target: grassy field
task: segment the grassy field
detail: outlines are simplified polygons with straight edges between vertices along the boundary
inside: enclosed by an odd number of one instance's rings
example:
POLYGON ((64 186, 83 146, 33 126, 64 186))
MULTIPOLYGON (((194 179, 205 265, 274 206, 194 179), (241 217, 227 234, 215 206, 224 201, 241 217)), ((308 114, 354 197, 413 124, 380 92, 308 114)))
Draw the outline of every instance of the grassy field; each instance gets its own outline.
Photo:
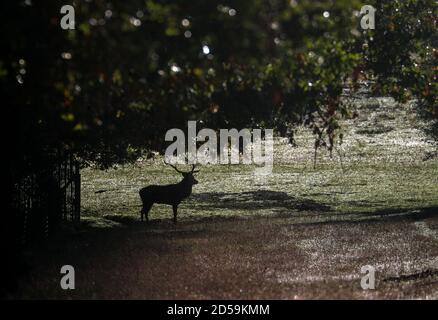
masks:
MULTIPOLYGON (((284 140, 277 139, 274 148, 274 166, 272 174, 261 178, 254 174, 255 166, 241 165, 204 165, 197 177, 201 184, 195 186, 193 196, 181 206, 180 219, 196 219, 214 216, 271 216, 277 214, 293 215, 304 209, 328 211, 335 215, 379 212, 383 210, 407 210, 438 205, 438 159, 434 153, 437 149, 436 143, 427 139, 411 106, 399 106, 390 99, 382 98, 356 101, 360 117, 344 122, 345 140, 331 159, 327 152, 320 151, 315 169, 313 166, 313 137, 304 127, 298 130, 296 147, 289 146, 284 140)), ((153 161, 140 161, 134 165, 124 166, 108 171, 89 169, 83 170, 83 210, 85 217, 96 218, 138 218, 140 201, 137 190, 149 184, 177 183, 181 177, 159 158, 153 161)), ((170 207, 157 205, 152 208, 151 219, 168 219, 171 215, 170 207)))
POLYGON ((171 223, 172 211, 170 206, 154 205, 149 216, 151 221, 148 225, 139 221, 140 201, 137 190, 146 185, 179 182, 180 176, 160 159, 139 161, 135 164, 105 171, 89 168, 82 170, 82 226, 67 238, 49 246, 45 252, 31 256, 36 266, 29 281, 18 294, 22 297, 81 298, 281 298, 291 299, 312 298, 438 298, 438 160, 436 143, 428 139, 423 132, 425 124, 419 121, 411 105, 400 106, 387 97, 354 100, 360 117, 344 121, 345 140, 331 158, 327 152, 320 151, 315 169, 313 165, 313 137, 304 127, 297 130, 297 146, 293 147, 281 139, 276 139, 273 173, 266 176, 255 176, 254 166, 236 165, 202 166, 192 196, 180 205, 177 227, 171 223), (68 263, 77 267, 77 289, 68 293, 59 289, 59 267, 68 263), (360 286, 361 268, 364 264, 376 267, 376 290, 362 290, 360 286))

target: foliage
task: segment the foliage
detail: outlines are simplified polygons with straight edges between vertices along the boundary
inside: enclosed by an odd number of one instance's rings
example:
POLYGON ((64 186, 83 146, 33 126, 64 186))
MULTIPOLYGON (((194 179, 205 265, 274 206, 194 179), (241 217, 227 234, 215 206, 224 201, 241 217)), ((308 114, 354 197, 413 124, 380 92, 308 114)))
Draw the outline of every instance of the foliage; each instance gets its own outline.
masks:
POLYGON ((415 97, 419 100, 419 106, 431 119, 437 119, 438 113, 438 83, 437 79, 438 67, 438 37, 437 28, 438 6, 436 1, 420 0, 396 1, 376 1, 375 6, 379 17, 376 22, 376 29, 370 33, 369 38, 364 44, 364 58, 367 67, 377 80, 373 88, 375 93, 392 96, 403 103, 415 97))
POLYGON ((74 1, 77 30, 61 30, 59 10, 64 2, 51 0, 43 3, 36 1, 2 2, 1 12, 6 13, 0 22, 2 30, 8 30, 3 39, 5 47, 0 57, 0 80, 3 100, 11 111, 15 129, 10 133, 14 157, 11 161, 12 171, 19 172, 36 162, 44 163, 45 156, 59 149, 70 149, 86 163, 91 160, 104 167, 136 159, 144 150, 164 150, 164 132, 173 127, 185 128, 188 120, 197 120, 200 125, 213 128, 274 127, 279 135, 293 137, 293 124, 304 123, 312 127, 317 138, 315 147, 326 146, 331 150, 337 137, 339 116, 349 116, 349 109, 340 98, 347 79, 355 82, 369 70, 376 79, 375 92, 391 94, 402 100, 418 96, 431 115, 436 115, 436 51, 429 37, 436 29, 436 6, 433 0, 386 1, 376 3, 377 26, 375 31, 361 31, 358 14, 363 2, 354 0, 287 1, 283 0, 261 1, 176 0, 171 2, 152 0, 110 1, 106 0, 74 1))

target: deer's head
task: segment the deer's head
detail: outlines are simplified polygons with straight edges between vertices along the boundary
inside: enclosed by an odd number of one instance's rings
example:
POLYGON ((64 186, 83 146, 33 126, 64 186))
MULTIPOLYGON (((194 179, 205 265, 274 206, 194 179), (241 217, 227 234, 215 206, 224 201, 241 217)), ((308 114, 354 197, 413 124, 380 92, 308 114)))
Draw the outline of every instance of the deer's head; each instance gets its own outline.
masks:
POLYGON ((175 166, 171 164, 167 163, 169 165, 173 168, 179 173, 182 174, 184 182, 185 180, 189 185, 194 185, 198 184, 198 181, 195 179, 194 174, 199 172, 199 170, 195 170, 195 164, 192 164, 192 168, 191 171, 185 172, 180 170, 175 166))

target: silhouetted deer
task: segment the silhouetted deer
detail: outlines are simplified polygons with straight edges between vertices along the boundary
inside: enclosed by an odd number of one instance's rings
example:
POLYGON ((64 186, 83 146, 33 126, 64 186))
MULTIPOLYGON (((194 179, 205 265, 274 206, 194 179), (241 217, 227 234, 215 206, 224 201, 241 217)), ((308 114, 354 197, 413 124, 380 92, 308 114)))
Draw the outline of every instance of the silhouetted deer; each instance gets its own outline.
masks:
POLYGON ((148 221, 148 214, 151 208, 154 203, 165 204, 173 205, 174 223, 177 223, 177 209, 179 204, 192 193, 192 186, 199 182, 194 178, 193 174, 199 172, 199 170, 195 170, 195 166, 193 163, 191 171, 187 172, 180 171, 174 165, 168 164, 179 173, 183 174, 183 179, 179 183, 175 184, 161 186, 157 185, 153 185, 142 188, 139 192, 143 205, 141 212, 141 222, 146 216, 146 221, 148 221))

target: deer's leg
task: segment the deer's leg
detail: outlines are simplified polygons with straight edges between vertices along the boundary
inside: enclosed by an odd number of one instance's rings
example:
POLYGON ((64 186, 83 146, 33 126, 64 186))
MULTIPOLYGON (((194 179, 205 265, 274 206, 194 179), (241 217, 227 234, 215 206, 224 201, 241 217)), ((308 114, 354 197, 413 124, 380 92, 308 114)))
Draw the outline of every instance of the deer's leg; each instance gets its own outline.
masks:
POLYGON ((177 211, 178 205, 176 204, 173 205, 173 211, 174 217, 173 221, 174 219, 174 224, 178 223, 177 222, 177 211))
POLYGON ((141 220, 142 222, 144 218, 144 216, 147 223, 148 221, 148 214, 153 204, 154 203, 147 202, 145 203, 143 203, 143 208, 141 210, 141 220))

